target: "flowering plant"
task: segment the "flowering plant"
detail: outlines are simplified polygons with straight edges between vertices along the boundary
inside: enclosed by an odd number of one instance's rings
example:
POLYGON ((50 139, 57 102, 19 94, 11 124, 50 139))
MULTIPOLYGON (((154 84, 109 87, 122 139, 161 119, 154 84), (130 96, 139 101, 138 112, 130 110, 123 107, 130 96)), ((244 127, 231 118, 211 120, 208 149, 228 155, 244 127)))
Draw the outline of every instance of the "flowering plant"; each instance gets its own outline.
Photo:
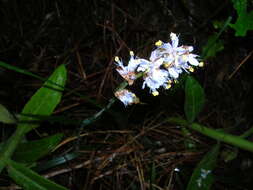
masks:
MULTIPOLYGON (((193 46, 184 46, 186 45, 179 46, 179 38, 175 33, 171 33, 170 36, 171 42, 164 43, 160 40, 155 43, 156 49, 152 51, 150 56, 148 60, 135 56, 131 50, 130 53, 130 59, 127 66, 125 66, 120 58, 116 56, 115 59, 116 64, 118 73, 127 81, 129 85, 133 85, 134 81, 138 78, 137 75, 142 72, 142 76, 143 82, 142 89, 148 87, 151 93, 155 96, 159 95, 158 89, 162 87, 165 89, 171 88, 172 84, 176 82, 182 72, 194 72, 194 66, 202 67, 204 62, 199 62, 198 55, 191 53, 193 50, 193 46)), ((115 96, 126 106, 133 104, 139 103, 139 99, 137 98, 135 94, 126 89, 122 90, 122 89, 115 92, 115 96)))

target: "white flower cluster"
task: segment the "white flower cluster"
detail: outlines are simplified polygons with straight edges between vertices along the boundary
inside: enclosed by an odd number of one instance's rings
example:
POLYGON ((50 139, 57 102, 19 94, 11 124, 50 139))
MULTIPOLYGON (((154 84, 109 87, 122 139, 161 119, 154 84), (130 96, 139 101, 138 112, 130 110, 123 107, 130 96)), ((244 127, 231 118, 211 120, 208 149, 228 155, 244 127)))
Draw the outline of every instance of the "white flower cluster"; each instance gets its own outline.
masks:
MULTIPOLYGON (((159 95, 158 89, 161 87, 167 89, 171 88, 172 83, 176 82, 182 72, 184 71, 188 73, 194 71, 193 66, 197 66, 201 67, 205 64, 197 60, 198 55, 191 53, 193 50, 193 46, 179 46, 179 40, 177 35, 173 33, 170 34, 171 43, 165 43, 159 40, 155 44, 156 48, 153 52, 152 50, 149 60, 143 59, 136 56, 130 50, 130 59, 127 66, 124 66, 122 60, 119 59, 119 57, 115 57, 115 61, 117 66, 117 70, 122 77, 127 81, 129 85, 132 85, 137 78, 137 74, 141 72, 143 73, 143 83, 142 88, 148 87, 151 93, 155 96, 159 95)), ((126 90, 125 93, 116 92, 115 96, 124 103, 125 106, 130 105, 134 103, 138 103, 140 101, 136 101, 136 96, 130 91, 126 90)))

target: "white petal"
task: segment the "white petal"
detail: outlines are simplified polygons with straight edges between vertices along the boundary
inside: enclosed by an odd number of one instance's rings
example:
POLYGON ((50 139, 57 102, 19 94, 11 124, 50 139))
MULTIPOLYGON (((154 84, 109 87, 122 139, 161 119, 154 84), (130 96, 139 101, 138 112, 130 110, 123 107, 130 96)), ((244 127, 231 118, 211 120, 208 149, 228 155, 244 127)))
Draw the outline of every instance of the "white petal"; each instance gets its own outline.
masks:
POLYGON ((160 53, 158 49, 157 49, 153 51, 152 50, 149 60, 153 62, 154 61, 159 58, 160 53))
POLYGON ((135 94, 128 90, 124 89, 122 90, 118 90, 120 91, 115 92, 115 96, 126 106, 133 104, 135 104, 139 103, 139 99, 135 94))
POLYGON ((130 72, 135 71, 135 70, 138 66, 140 62, 139 59, 136 59, 132 57, 130 59, 127 68, 128 66, 128 69, 130 72))
POLYGON ((158 48, 163 49, 167 52, 165 53, 171 53, 173 50, 172 45, 169 43, 164 43, 163 45, 158 48))
POLYGON ((196 56, 190 56, 189 54, 189 59, 188 60, 191 65, 198 66, 199 65, 199 61, 194 57, 196 56))
POLYGON ((174 48, 178 47, 179 40, 176 34, 175 33, 171 33, 170 36, 172 44, 173 49, 174 48))
POLYGON ((175 79, 177 79, 179 76, 178 72, 175 70, 177 69, 171 68, 168 69, 170 75, 175 79))

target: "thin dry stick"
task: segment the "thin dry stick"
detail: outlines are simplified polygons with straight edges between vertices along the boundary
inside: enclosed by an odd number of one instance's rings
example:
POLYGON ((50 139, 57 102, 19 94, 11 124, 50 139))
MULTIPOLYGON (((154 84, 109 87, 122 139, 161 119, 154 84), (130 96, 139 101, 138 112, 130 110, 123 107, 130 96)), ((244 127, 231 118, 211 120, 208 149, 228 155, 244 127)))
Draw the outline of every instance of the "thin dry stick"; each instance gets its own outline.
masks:
POLYGON ((230 74, 231 75, 227 78, 230 80, 234 75, 246 61, 250 58, 253 53, 253 49, 242 61, 233 72, 234 73, 230 74))

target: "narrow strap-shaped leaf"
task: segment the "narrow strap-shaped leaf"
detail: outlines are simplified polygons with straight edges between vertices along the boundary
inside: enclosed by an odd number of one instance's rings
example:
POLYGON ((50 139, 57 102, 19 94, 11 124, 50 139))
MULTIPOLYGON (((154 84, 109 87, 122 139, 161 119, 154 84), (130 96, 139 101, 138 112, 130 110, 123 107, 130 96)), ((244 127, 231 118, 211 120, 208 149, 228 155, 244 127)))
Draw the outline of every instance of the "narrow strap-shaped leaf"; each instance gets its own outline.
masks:
POLYGON ((7 163, 8 163, 7 167, 9 175, 17 184, 24 188, 24 190, 67 190, 66 188, 55 183, 54 182, 44 178, 25 166, 14 161, 9 160, 7 163))
POLYGON ((38 126, 38 123, 33 123, 34 119, 36 121, 39 119, 31 117, 34 115, 38 115, 47 116, 52 114, 55 108, 61 100, 62 92, 64 86, 66 81, 67 74, 66 69, 64 65, 60 65, 53 73, 40 89, 35 93, 24 107, 21 115, 17 129, 14 133, 8 140, 5 144, 0 153, 0 173, 6 164, 6 160, 10 158, 16 148, 18 144, 22 139, 25 134, 34 128, 38 126))
POLYGON ((191 177, 187 187, 187 190, 209 190, 214 181, 213 170, 215 168, 220 146, 219 144, 218 144, 214 146, 211 151, 207 153, 199 163, 195 169, 191 177))
POLYGON ((36 161, 46 155, 56 147, 62 138, 63 136, 63 134, 57 134, 37 140, 19 144, 13 156, 13 159, 16 161, 24 163, 32 163, 36 161))
POLYGON ((65 85, 66 77, 66 69, 64 65, 60 65, 44 84, 30 99, 24 107, 22 111, 20 119, 20 123, 18 127, 26 128, 26 132, 38 126, 38 124, 37 123, 33 124, 34 121, 38 119, 37 117, 33 117, 33 115, 46 116, 50 115, 54 112, 53 111, 60 101, 62 95, 63 87, 60 87, 65 85), (50 82, 48 81, 53 81, 54 83, 50 82))

